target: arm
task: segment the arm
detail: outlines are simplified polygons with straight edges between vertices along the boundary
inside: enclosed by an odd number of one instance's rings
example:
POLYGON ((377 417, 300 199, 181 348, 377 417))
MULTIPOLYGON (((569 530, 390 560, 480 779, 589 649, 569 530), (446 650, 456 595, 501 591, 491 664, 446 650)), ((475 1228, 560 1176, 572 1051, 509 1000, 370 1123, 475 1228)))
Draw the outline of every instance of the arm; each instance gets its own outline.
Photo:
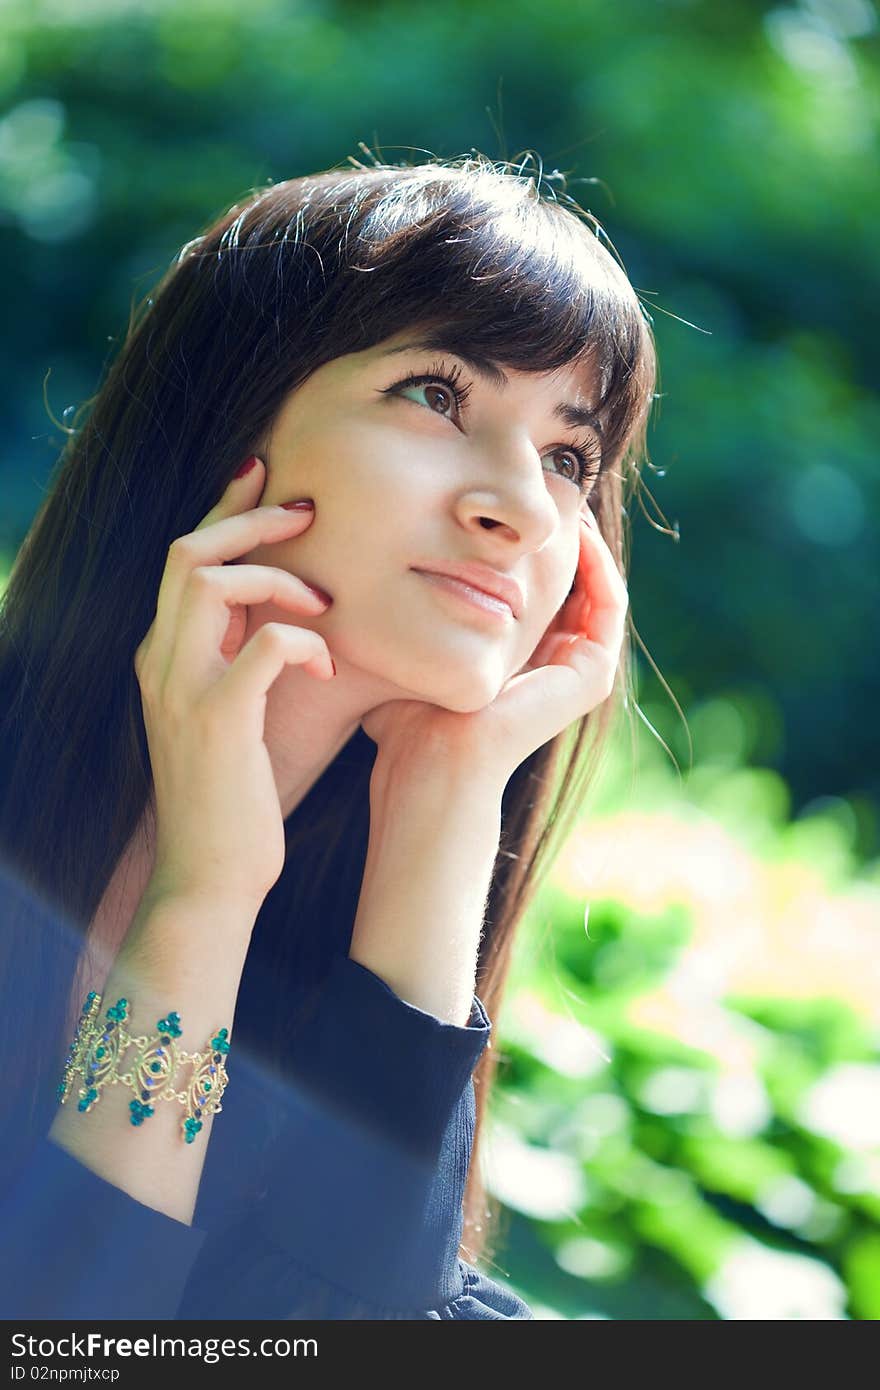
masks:
POLYGON ((472 988, 483 913, 499 838, 500 796, 471 778, 464 796, 455 780, 410 782, 414 791, 398 801, 397 784, 380 769, 371 782, 370 839, 349 956, 335 956, 308 1037, 308 1053, 292 1056, 286 1090, 269 1107, 287 1115, 264 1186, 279 1194, 201 1252, 205 1294, 184 1303, 181 1317, 256 1316, 306 1318, 522 1319, 533 1316, 521 1298, 459 1259, 463 1198, 472 1150, 476 1112, 472 1073, 490 1039, 491 1022, 472 988), (247 1303, 220 1302, 207 1274, 220 1267, 238 1270, 237 1286, 247 1303))
POLYGON ((495 783, 440 768, 415 780, 382 763, 380 754, 376 761, 370 788, 371 807, 369 844, 360 899, 352 935, 350 956, 385 980, 400 997, 450 1023, 464 1026, 471 1008, 485 907, 499 844, 501 825, 501 793, 495 783))
MULTIPOLYGON (((121 997, 130 1001, 126 1030, 133 1036, 155 1034, 157 1020, 176 1010, 183 1029, 179 1044, 188 1052, 200 1052, 219 1027, 231 1028, 240 981, 257 909, 237 904, 162 895, 148 887, 103 988, 101 1016, 121 997), (211 923, 210 948, 206 947, 206 923, 211 923)), ((184 1108, 177 1102, 156 1102, 153 1115, 139 1127, 129 1122, 129 1105, 136 1093, 123 1084, 108 1085, 86 1116, 77 1111, 77 1101, 81 1078, 77 1077, 65 1104, 59 1106, 48 1137, 97 1174, 141 1202, 185 1224, 191 1224, 214 1117, 208 1114, 194 1142, 185 1144, 179 1132, 184 1108)), ((182 1065, 174 1089, 183 1090, 190 1074, 189 1065, 182 1065)), ((119 1068, 128 1071, 135 1051, 131 1047, 119 1068)))
MULTIPOLYGON (((0 1303, 5 1316, 200 1318, 280 1317, 461 1318, 530 1317, 523 1303, 458 1260, 462 1201, 474 1130, 473 1072, 492 1027, 478 999, 471 997, 467 1020, 455 1025, 397 994, 385 980, 347 955, 335 955, 318 1005, 280 1084, 233 1049, 230 1084, 211 1145, 191 1227, 160 1210, 162 1174, 141 1173, 143 1201, 127 1194, 125 1174, 103 1176, 46 1139, 21 1182, 3 1196, 0 1303), (230 1180, 253 1171, 256 1201, 237 1202, 230 1221, 230 1180), (218 1281, 217 1269, 236 1271, 218 1281)), ((389 863, 398 863, 402 844, 391 832, 395 823, 376 816, 375 829, 392 857, 383 870, 373 841, 374 887, 388 878, 389 863)), ((82 1134, 112 1094, 123 1108, 127 1087, 113 1087, 87 1117, 73 1113, 82 1134)), ((172 925, 167 903, 156 916, 167 954, 172 925)), ((380 930, 381 901, 361 894, 380 930)), ((428 820, 423 831, 437 843, 439 830, 428 820)), ((437 931, 448 925, 438 903, 437 931)), ((111 1144, 99 1162, 113 1163, 111 1144)), ((395 822, 409 833, 417 821, 395 822)), ((145 1124, 135 1138, 149 1137, 145 1124)))
MULTIPOLYGON (((399 998, 382 979, 340 953, 333 961, 303 1047, 292 1054, 283 1082, 267 1086, 267 1112, 284 1116, 283 1128, 268 1152, 261 1181, 267 1198, 212 1235, 202 1249, 179 1318, 414 1319, 530 1318, 531 1314, 521 1299, 459 1259, 463 1199, 475 1128, 475 1100, 472 1072, 490 1038, 491 1023, 476 996, 466 1027, 449 1024, 399 998), (217 1279, 219 1271, 234 1271, 234 1277, 217 1279)), ((222 1160, 237 1118, 231 1109, 215 1140, 218 1162, 200 1197, 199 1222, 225 1201, 229 1163, 222 1160)))
POLYGON ((130 1197, 45 1138, 19 1181, 0 1196, 0 1317, 29 1317, 222 1320, 241 1318, 490 1319, 532 1316, 521 1299, 458 1259, 462 1201, 474 1133, 475 1106, 471 1073, 487 1042, 491 1025, 476 997, 467 1028, 449 1025, 398 998, 385 982, 344 955, 336 955, 301 1053, 281 1083, 258 1070, 246 1053, 239 1052, 207 1160, 194 1223, 190 1227, 130 1197), (232 1190, 241 1175, 261 1199, 241 1201, 232 1190), (283 1120, 280 1134, 265 1142, 276 1118, 283 1120))
MULTIPOLYGON (((448 776, 399 782, 377 762, 371 783, 370 838, 348 959, 335 958, 310 1036, 309 1055, 298 1068, 287 1111, 293 1115, 279 1143, 275 1174, 287 1197, 280 1209, 265 1208, 241 1235, 247 1251, 237 1249, 231 1263, 275 1270, 288 1292, 270 1315, 286 1317, 491 1319, 532 1317, 522 1299, 459 1259, 463 1199, 475 1128, 474 1069, 488 1043, 492 1024, 473 988, 484 909, 500 836, 500 793, 487 783, 448 776)), ((202 1261, 230 1263, 228 1254, 206 1248, 202 1261)), ((189 1316, 216 1316, 211 1303, 187 1309, 189 1316)))
MULTIPOLYGON (((11 1074, 24 1078, 22 1103, 54 1120, 48 1133, 38 1127, 23 1160, 0 1195, 0 1317, 51 1317, 172 1318, 207 1233, 189 1223, 214 1121, 209 1115, 193 1144, 185 1144, 178 1127, 185 1111, 177 1102, 157 1102, 154 1115, 138 1128, 129 1123, 128 1105, 135 1093, 122 1084, 108 1086, 88 1115, 77 1110, 81 1076, 73 1078, 66 1104, 59 1106, 53 1097, 61 1073, 30 1075, 28 1004, 11 976, 0 981, 0 995, 14 1047, 5 1059, 11 1074), (40 1094, 29 1101, 27 1091, 38 1085, 40 1094)), ((218 904, 156 897, 147 890, 103 990, 101 1017, 119 996, 131 1001, 131 1032, 154 1033, 156 1020, 176 1008, 184 1027, 180 1045, 197 1052, 218 1026, 229 1026, 250 931, 249 915, 218 904), (204 949, 206 921, 214 928, 217 950, 204 949), (197 951, 193 944, 200 932, 203 945, 197 951)), ((33 960, 20 962, 28 979, 41 959, 64 962, 75 972, 68 924, 62 915, 46 911, 23 890, 14 876, 1 877, 0 926, 10 932, 17 923, 33 960)), ((60 1026, 65 1050, 74 1034, 60 1026)), ((28 1130, 30 1117, 23 1112, 21 1129, 28 1130)))

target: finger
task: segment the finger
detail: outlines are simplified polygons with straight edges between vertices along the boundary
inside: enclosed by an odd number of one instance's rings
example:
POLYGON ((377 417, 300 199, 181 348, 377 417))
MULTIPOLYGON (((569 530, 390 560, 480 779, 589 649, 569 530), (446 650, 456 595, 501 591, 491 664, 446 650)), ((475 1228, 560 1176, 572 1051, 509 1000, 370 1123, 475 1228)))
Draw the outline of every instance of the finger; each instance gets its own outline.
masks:
POLYGON ((271 602, 295 612, 314 617, 326 611, 328 605, 301 580, 280 568, 263 565, 241 565, 226 567, 210 565, 196 568, 189 577, 183 597, 169 669, 173 674, 176 692, 185 699, 195 699, 227 669, 228 663, 221 654, 221 645, 229 627, 231 605, 247 605, 271 602))
MULTIPOLYGON (((187 572, 197 564, 206 562, 206 555, 194 548, 192 561, 188 566, 184 561, 185 557, 180 553, 182 537, 178 537, 169 548, 158 592, 154 621, 137 652, 140 656, 145 649, 150 651, 151 659, 164 668, 167 663, 174 638, 174 628, 187 572)), ((254 455, 245 460, 223 491, 219 499, 193 530, 192 535, 211 527, 218 521, 256 507, 264 490, 266 478, 265 463, 254 455)))
POLYGON ((528 747, 519 760, 597 708, 611 693, 615 677, 616 664, 604 649, 582 637, 560 635, 547 663, 541 669, 518 673, 508 681, 497 699, 498 713, 505 736, 503 742, 506 753, 510 757, 518 736, 527 731, 528 747))
POLYGON ((622 641, 629 601, 628 590, 618 570, 613 557, 597 526, 585 525, 581 531, 581 543, 578 570, 578 587, 588 601, 579 615, 575 635, 581 635, 610 651, 619 648, 622 641))
POLYGON ((209 695, 209 700, 222 700, 227 708, 237 708, 243 721, 258 714, 261 734, 264 715, 262 699, 286 665, 300 665, 318 679, 329 679, 335 675, 335 667, 324 639, 320 634, 309 629, 273 622, 262 626, 247 643, 209 695))
POLYGON ((263 460, 254 455, 247 459, 223 490, 216 504, 202 519, 193 530, 200 531, 229 516, 256 507, 264 491, 266 479, 266 467, 263 460))
POLYGON ((175 643, 180 609, 188 580, 194 570, 201 567, 215 566, 219 568, 262 544, 271 544, 301 534, 311 523, 315 510, 300 512, 277 506, 266 506, 225 517, 176 539, 171 545, 160 585, 153 627, 148 635, 151 658, 161 670, 167 666, 175 643))

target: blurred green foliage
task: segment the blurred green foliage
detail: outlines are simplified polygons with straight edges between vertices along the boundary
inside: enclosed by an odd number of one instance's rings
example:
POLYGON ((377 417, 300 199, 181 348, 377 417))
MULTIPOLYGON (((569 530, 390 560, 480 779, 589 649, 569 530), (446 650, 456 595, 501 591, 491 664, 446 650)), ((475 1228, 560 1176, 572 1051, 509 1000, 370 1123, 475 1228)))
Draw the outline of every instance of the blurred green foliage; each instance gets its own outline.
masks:
MULTIPOLYGON (((493 1098, 488 1174, 490 1188, 504 1205, 504 1243, 496 1263, 540 1317, 640 1319, 876 1319, 880 1314, 880 965, 880 863, 860 867, 834 807, 789 820, 777 775, 761 768, 696 766, 680 783, 660 745, 645 736, 633 764, 629 747, 616 746, 606 774, 529 913, 500 1024, 501 1082, 493 1098)), ((711 725, 716 715, 710 702, 698 712, 711 725)))
POLYGON ((877 1317, 880 1307, 878 1136, 857 1117, 877 1113, 876 968, 880 666, 876 641, 880 411, 876 392, 878 28, 875 0, 623 0, 611 7, 596 0, 451 0, 443 6, 310 0, 4 0, 0 76, 0 245, 6 266, 7 352, 2 382, 8 442, 0 466, 0 583, 42 496, 72 411, 93 393, 138 300, 197 230, 253 186, 366 157, 414 162, 479 149, 499 160, 531 150, 604 225, 653 318, 662 366, 643 495, 632 516, 631 612, 643 643, 636 667, 642 715, 685 772, 679 787, 655 739, 641 733, 651 766, 625 788, 621 748, 607 805, 572 837, 582 849, 622 815, 643 824, 626 873, 605 884, 599 865, 575 888, 557 874, 535 910, 501 1033, 511 1064, 498 1098, 496 1186, 512 1218, 503 1266, 544 1317, 877 1317), (668 890, 651 851, 693 871, 668 890), (703 837, 669 819, 685 806, 697 811, 703 837), (680 543, 646 523, 658 515, 675 527, 680 543), (653 663, 688 716, 683 722, 653 663))

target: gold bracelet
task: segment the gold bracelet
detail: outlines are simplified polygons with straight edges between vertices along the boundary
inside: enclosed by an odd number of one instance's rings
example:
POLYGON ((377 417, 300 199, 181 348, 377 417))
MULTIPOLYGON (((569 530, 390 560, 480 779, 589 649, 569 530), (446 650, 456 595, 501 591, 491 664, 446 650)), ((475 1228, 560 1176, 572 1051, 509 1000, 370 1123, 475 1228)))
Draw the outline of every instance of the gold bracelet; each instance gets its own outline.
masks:
POLYGON ((222 1028, 201 1053, 187 1053, 176 1044, 182 1033, 179 1016, 174 1012, 157 1021, 158 1034, 134 1037, 124 1028, 129 1002, 123 998, 107 1011, 103 1025, 97 1020, 103 996, 94 990, 87 996, 65 1064, 64 1074, 56 1093, 62 1105, 67 1102, 74 1076, 81 1075, 85 1083, 79 1090, 78 1110, 87 1114, 100 1099, 104 1087, 122 1082, 137 1093, 129 1105, 131 1125, 139 1126, 154 1113, 154 1101, 175 1100, 184 1105, 187 1113, 181 1122, 181 1136, 189 1144, 203 1126, 203 1117, 222 1110, 221 1099, 229 1080, 224 1059, 229 1052, 228 1029, 222 1028), (185 1091, 174 1090, 174 1078, 180 1064, 193 1063, 193 1071, 185 1091), (134 1064, 124 1074, 118 1068, 124 1054, 131 1045, 136 1049, 134 1064))

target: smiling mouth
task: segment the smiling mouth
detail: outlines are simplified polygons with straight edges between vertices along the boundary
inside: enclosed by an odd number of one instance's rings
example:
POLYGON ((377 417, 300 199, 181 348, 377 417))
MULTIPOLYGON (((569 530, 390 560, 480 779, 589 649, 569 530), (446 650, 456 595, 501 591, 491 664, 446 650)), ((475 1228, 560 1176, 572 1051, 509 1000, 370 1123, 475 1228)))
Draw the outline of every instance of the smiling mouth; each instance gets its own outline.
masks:
POLYGON ((492 617, 508 621, 513 619, 512 609, 506 602, 463 581, 429 571, 415 570, 414 572, 420 575, 433 584, 439 589, 467 604, 472 611, 479 611, 492 617))

